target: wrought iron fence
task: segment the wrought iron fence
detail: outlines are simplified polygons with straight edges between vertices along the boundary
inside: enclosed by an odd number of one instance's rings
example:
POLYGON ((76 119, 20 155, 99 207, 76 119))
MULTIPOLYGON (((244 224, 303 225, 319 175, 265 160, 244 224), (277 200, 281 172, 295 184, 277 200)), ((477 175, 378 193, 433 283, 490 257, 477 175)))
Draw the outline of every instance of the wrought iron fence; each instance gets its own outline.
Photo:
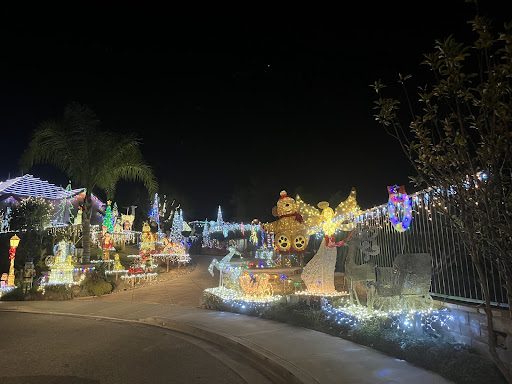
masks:
MULTIPOLYGON (((364 211, 356 220, 360 229, 364 227, 376 232, 373 242, 380 246, 380 254, 371 257, 378 267, 391 267, 396 256, 401 253, 422 253, 427 252, 432 255, 432 279, 430 291, 432 296, 464 302, 483 303, 483 296, 477 274, 470 257, 461 240, 450 224, 445 214, 446 208, 439 203, 430 191, 424 190, 412 195, 413 220, 409 229, 403 232, 395 231, 388 218, 387 203, 364 211)), ((493 305, 508 307, 505 283, 495 265, 488 262, 485 266, 485 271, 488 275, 490 297, 493 305)), ((364 263, 369 257, 360 252, 358 263, 364 263)), ((346 247, 341 247, 339 256, 341 260, 345 259, 346 247)))

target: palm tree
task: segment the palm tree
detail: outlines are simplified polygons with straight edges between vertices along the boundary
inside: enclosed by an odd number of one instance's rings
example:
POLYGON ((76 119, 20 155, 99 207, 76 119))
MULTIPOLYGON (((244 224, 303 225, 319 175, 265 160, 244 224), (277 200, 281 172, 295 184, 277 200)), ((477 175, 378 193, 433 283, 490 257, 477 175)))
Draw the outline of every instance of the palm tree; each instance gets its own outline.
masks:
POLYGON ((51 164, 60 169, 75 183, 86 188, 85 205, 83 215, 83 250, 84 262, 90 262, 90 225, 92 214, 92 191, 97 190, 104 190, 109 198, 114 196, 116 184, 120 179, 124 179, 142 182, 150 194, 156 191, 157 183, 151 168, 144 161, 139 146, 141 141, 131 134, 121 134, 100 130, 100 122, 95 113, 89 107, 76 103, 72 103, 67 106, 61 119, 44 121, 34 132, 30 143, 21 160, 22 169, 28 169, 36 164, 51 164))

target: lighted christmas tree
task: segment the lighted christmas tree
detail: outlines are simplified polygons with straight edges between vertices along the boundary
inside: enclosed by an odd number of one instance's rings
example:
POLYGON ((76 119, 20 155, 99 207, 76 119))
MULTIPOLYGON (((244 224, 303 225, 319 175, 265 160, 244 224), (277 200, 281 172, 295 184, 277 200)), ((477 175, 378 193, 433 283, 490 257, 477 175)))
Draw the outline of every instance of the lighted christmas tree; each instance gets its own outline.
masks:
POLYGON ((206 219, 205 221, 202 234, 202 247, 211 247, 211 242, 209 234, 208 226, 208 222, 206 219))
POLYGON ((103 226, 107 228, 106 229, 108 233, 113 233, 114 231, 113 221, 111 205, 111 201, 109 199, 107 202, 107 207, 105 211, 105 217, 104 215, 103 226))
POLYGON ((112 223, 114 228, 115 228, 116 222, 119 216, 119 214, 117 204, 115 201, 113 206, 112 213, 112 223))
POLYGON ((224 223, 222 215, 221 207, 220 204, 218 208, 217 221, 217 226, 219 229, 221 228, 223 223, 224 223))
POLYGON ((64 219, 67 204, 67 200, 68 199, 65 198, 61 199, 57 207, 57 211, 55 217, 55 223, 58 224, 63 224, 65 219, 65 217, 64 219))
POLYGON ((181 210, 176 210, 174 214, 172 226, 171 228, 170 239, 172 242, 177 243, 181 242, 183 239, 183 237, 181 233, 183 229, 183 211, 181 210))
POLYGON ((57 212, 55 216, 55 219, 58 224, 63 224, 67 222, 73 223, 74 216, 72 212, 73 206, 70 201, 69 197, 71 190, 71 181, 69 181, 67 187, 65 188, 66 194, 65 198, 61 199, 57 208, 57 212), (68 216, 68 220, 66 220, 66 211, 68 216))
POLYGON ((153 204, 151 209, 149 215, 150 220, 155 222, 157 225, 158 230, 160 229, 159 224, 160 224, 159 215, 159 198, 157 193, 155 193, 154 198, 153 204))

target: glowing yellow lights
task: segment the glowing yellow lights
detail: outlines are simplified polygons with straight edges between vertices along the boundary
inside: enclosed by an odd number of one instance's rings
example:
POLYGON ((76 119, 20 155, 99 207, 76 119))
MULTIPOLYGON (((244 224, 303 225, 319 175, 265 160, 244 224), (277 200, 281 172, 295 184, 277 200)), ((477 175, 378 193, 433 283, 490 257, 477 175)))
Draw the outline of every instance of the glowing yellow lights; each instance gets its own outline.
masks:
POLYGON ((120 261, 120 257, 118 253, 117 252, 114 256, 114 265, 113 270, 116 271, 123 271, 125 270, 120 261))
POLYGON ((273 291, 272 287, 270 283, 270 275, 265 273, 251 275, 248 273, 244 273, 239 279, 240 286, 242 290, 246 296, 261 298, 273 295, 273 291))
POLYGON ((308 242, 306 227, 302 217, 298 211, 298 204, 294 199, 288 196, 286 191, 281 191, 279 200, 276 205, 272 210, 279 219, 271 223, 267 223, 263 225, 264 230, 275 234, 275 247, 278 252, 286 253, 291 252, 302 252, 306 249, 308 242))
POLYGON ((141 242, 140 247, 141 251, 151 251, 155 250, 155 246, 156 238, 157 234, 153 234, 150 227, 149 223, 145 222, 144 221, 143 225, 141 237, 141 242))
POLYGON ((10 239, 10 246, 14 248, 17 248, 19 244, 20 240, 20 239, 15 233, 10 239))
POLYGON ((357 203, 356 196, 356 191, 353 187, 350 193, 346 200, 342 201, 334 211, 330 206, 328 202, 324 201, 318 203, 319 210, 303 201, 298 195, 296 198, 299 212, 305 219, 305 223, 308 229, 308 234, 313 234, 322 231, 325 235, 332 236, 337 230, 350 231, 355 228, 354 218, 362 212, 357 203))
POLYGON ((224 302, 233 304, 236 302, 240 301, 242 305, 259 304, 264 304, 276 302, 280 301, 283 297, 279 295, 268 296, 264 296, 246 295, 244 293, 231 289, 223 287, 217 287, 213 288, 208 288, 203 291, 221 298, 224 302))

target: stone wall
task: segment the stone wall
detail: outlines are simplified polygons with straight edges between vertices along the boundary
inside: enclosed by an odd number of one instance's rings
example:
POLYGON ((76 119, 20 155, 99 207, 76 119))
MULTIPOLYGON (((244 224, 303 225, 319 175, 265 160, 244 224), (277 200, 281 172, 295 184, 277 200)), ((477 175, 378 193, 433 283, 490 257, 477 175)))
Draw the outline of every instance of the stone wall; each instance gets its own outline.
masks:
MULTIPOLYGON (((450 322, 450 333, 459 342, 469 345, 480 352, 489 355, 488 344, 488 330, 486 316, 483 308, 481 307, 441 302, 436 302, 442 306, 449 308, 454 317, 453 322, 450 322)), ((493 319, 495 331, 495 336, 499 347, 498 352, 501 358, 512 364, 512 321, 509 317, 509 310, 496 310, 493 310, 493 319)))

